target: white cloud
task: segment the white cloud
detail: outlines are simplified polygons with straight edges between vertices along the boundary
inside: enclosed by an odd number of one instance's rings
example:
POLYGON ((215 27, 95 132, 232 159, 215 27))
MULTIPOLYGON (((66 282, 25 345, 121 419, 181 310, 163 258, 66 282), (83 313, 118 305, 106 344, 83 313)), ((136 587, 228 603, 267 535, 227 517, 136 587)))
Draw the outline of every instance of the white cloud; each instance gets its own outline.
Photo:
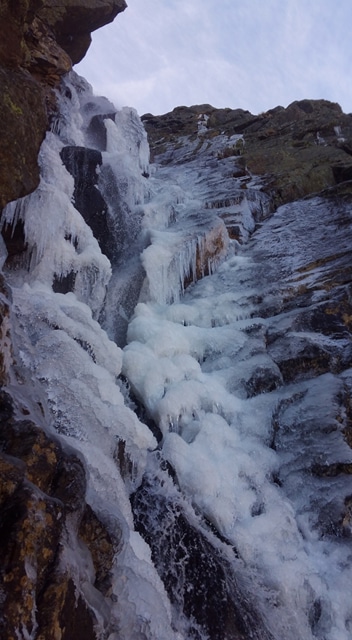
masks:
POLYGON ((202 0, 128 0, 129 7, 114 22, 93 34, 93 43, 84 61, 77 67, 77 71, 86 77, 97 93, 101 93, 118 102, 134 106, 140 112, 164 113, 181 104, 187 105, 208 102, 219 107, 244 108, 256 113, 281 104, 285 106, 297 98, 324 98, 339 102, 345 111, 352 111, 352 92, 350 86, 352 47, 348 30, 352 20, 352 3, 348 0, 313 0, 309 3, 305 0, 202 0))

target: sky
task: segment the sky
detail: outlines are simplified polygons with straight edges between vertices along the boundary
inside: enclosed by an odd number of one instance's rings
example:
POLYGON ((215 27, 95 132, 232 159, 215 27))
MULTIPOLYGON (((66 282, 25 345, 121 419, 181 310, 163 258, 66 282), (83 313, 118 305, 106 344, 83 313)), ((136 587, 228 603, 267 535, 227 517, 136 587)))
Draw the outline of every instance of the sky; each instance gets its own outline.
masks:
POLYGON ((323 98, 338 103, 346 113, 352 113, 352 39, 351 35, 352 15, 352 0, 127 0, 128 8, 112 22, 92 34, 92 43, 84 60, 74 69, 90 82, 96 95, 106 95, 117 107, 128 106, 135 107, 140 115, 151 113, 158 115, 171 111, 176 106, 208 103, 215 107, 241 108, 257 114, 279 105, 286 106, 295 100, 323 98))

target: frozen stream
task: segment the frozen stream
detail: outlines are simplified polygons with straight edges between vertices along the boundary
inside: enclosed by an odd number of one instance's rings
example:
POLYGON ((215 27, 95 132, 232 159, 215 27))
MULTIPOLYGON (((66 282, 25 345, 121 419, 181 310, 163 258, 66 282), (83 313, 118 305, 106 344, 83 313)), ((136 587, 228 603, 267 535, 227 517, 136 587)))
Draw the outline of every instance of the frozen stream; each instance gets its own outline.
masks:
MULTIPOLYGON (((88 476, 88 502, 112 527, 116 521, 124 532, 121 552, 116 560, 113 596, 109 605, 117 628, 105 637, 129 640, 238 640, 348 640, 352 633, 350 522, 348 497, 352 495, 352 476, 343 472, 351 462, 351 451, 343 437, 341 400, 351 381, 351 338, 340 332, 333 337, 315 328, 311 318, 328 300, 328 289, 317 285, 337 254, 343 260, 351 243, 348 206, 339 208, 347 226, 335 224, 327 201, 317 198, 281 207, 274 215, 256 177, 234 177, 233 159, 218 156, 225 144, 242 145, 241 136, 204 138, 186 141, 176 150, 167 150, 157 166, 148 167, 148 149, 143 128, 134 111, 124 110, 111 117, 112 105, 92 96, 88 86, 73 76, 61 104, 62 117, 41 148, 42 182, 36 193, 8 207, 5 220, 11 225, 23 220, 28 252, 22 265, 4 265, 13 290, 18 369, 36 390, 28 397, 15 376, 9 387, 32 414, 83 454, 88 476), (119 240, 119 252, 109 261, 73 203, 74 180, 62 163, 62 149, 87 145, 101 152, 98 186, 107 203, 113 231, 119 240), (89 127, 93 115, 105 129, 106 144, 98 146, 89 127), (36 395, 44 392, 49 403, 45 419, 39 417, 36 395), (67 292, 52 290, 54 280, 74 283, 67 292), (136 416, 137 405, 143 405, 143 419, 136 416), (127 325, 127 344, 121 350, 127 325)), ((77 575, 86 580, 85 569, 77 559, 77 575)))
MULTIPOLYGON (((321 277, 321 270, 308 269, 305 276, 303 268, 331 255, 348 252, 351 234, 331 219, 331 203, 316 199, 283 207, 272 217, 264 221, 247 243, 226 259, 214 274, 191 286, 180 301, 167 305, 146 303, 138 305, 129 328, 123 368, 133 387, 162 431, 162 453, 175 471, 179 485, 192 504, 236 550, 244 564, 249 587, 275 638, 294 638, 347 639, 352 631, 350 602, 348 597, 351 574, 349 527, 344 531, 337 525, 344 499, 352 490, 351 476, 335 475, 333 481, 310 472, 317 466, 330 467, 342 461, 349 463, 352 453, 341 435, 338 419, 338 399, 343 391, 345 374, 302 375, 300 380, 285 380, 277 364, 314 350, 331 358, 350 359, 350 339, 347 334, 334 340, 322 333, 304 330, 300 324, 302 309, 286 301, 298 285, 312 291, 308 309, 323 302, 327 296, 321 289, 314 292, 314 282, 321 277)), ((160 169, 194 195, 197 181, 199 198, 204 197, 204 183, 214 198, 214 190, 204 168, 199 180, 199 163, 195 162, 194 173, 190 165, 160 169)), ((248 223, 247 201, 242 206, 248 223)), ((218 173, 214 181, 219 189, 220 182, 218 173)))

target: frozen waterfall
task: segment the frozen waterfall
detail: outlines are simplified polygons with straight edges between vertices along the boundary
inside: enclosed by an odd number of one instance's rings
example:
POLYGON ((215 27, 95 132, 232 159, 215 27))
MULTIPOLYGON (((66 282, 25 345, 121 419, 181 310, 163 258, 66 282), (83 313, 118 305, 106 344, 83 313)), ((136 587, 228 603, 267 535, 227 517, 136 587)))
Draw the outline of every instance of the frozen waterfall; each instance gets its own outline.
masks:
MULTIPOLYGON (((163 164, 150 166, 148 144, 143 126, 134 109, 117 110, 107 99, 95 97, 86 81, 71 73, 59 98, 60 112, 40 150, 41 182, 36 192, 6 207, 3 224, 14 233, 22 226, 26 246, 20 257, 3 256, 4 269, 12 286, 17 373, 9 387, 30 379, 33 394, 17 393, 28 412, 39 416, 37 395, 44 392, 48 403, 44 423, 83 456, 88 478, 87 502, 113 526, 115 521, 123 533, 121 548, 115 559, 112 593, 104 604, 89 595, 98 612, 109 606, 113 626, 105 633, 108 640, 238 640, 347 640, 352 633, 350 525, 347 516, 338 533, 328 529, 339 524, 342 496, 352 496, 352 476, 336 473, 333 478, 313 471, 351 461, 351 451, 341 434, 337 405, 352 377, 348 369, 349 338, 341 335, 334 341, 323 333, 299 329, 298 309, 287 304, 287 292, 303 284, 312 294, 311 304, 324 303, 324 291, 314 288, 315 270, 299 262, 302 251, 312 265, 331 250, 324 231, 331 222, 326 203, 319 197, 282 207, 271 217, 270 204, 255 176, 244 185, 228 171, 228 160, 217 155, 228 137, 222 134, 205 143, 201 126, 196 140, 185 140, 182 149, 166 150, 163 164), (282 364, 309 349, 337 365, 313 378, 291 378, 282 364), (228 230, 235 225, 242 244, 228 230), (90 184, 83 182, 89 171, 90 184)), ((349 233, 333 229, 341 252, 348 250, 349 233)), ((80 584, 86 584, 87 564, 81 559, 76 561, 80 584)))

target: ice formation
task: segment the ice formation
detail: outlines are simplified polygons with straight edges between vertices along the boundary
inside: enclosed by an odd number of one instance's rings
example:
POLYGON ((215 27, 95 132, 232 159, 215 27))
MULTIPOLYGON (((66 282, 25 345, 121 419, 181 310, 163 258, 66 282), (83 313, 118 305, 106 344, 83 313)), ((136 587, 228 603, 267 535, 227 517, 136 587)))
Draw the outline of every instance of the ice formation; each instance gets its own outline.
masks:
MULTIPOLYGON (((188 142, 181 153, 188 155, 189 162, 150 168, 146 134, 134 109, 116 110, 107 100, 94 97, 89 86, 73 74, 66 81, 66 92, 61 97, 60 116, 41 148, 42 179, 37 192, 7 207, 4 224, 13 225, 23 220, 27 250, 22 263, 10 272, 22 375, 30 377, 46 394, 53 428, 84 457, 89 479, 87 500, 96 510, 123 524, 123 547, 114 569, 115 614, 122 639, 175 640, 209 637, 191 613, 187 618, 181 601, 195 587, 180 576, 181 567, 169 568, 178 586, 173 599, 162 580, 157 551, 152 557, 148 537, 162 536, 156 505, 166 504, 170 520, 179 518, 182 511, 238 577, 244 600, 255 602, 263 624, 254 637, 291 640, 345 640, 352 631, 352 610, 349 595, 351 559, 348 544, 321 537, 316 519, 316 499, 323 505, 337 498, 340 479, 322 496, 316 479, 301 472, 303 455, 312 461, 324 456, 332 462, 348 456, 348 449, 331 430, 329 453, 320 448, 319 437, 312 429, 304 440, 294 431, 297 421, 313 421, 318 411, 321 423, 328 425, 333 419, 328 410, 344 381, 329 372, 314 381, 293 382, 295 403, 286 402, 290 392, 280 385, 280 372, 263 343, 266 329, 279 332, 291 316, 276 314, 274 323, 259 313, 258 300, 264 290, 267 304, 275 308, 281 292, 273 284, 290 275, 297 254, 295 243, 306 243, 305 254, 317 259, 321 247, 313 243, 307 229, 325 209, 320 200, 283 207, 257 233, 255 251, 249 243, 239 251, 238 241, 229 239, 226 227, 230 220, 240 226, 243 240, 248 240, 257 223, 267 218, 270 205, 259 189, 255 176, 245 193, 236 180, 226 181, 226 159, 213 162, 226 137, 219 136, 199 149, 199 140, 188 142), (127 232, 115 261, 109 261, 73 203, 74 181, 62 163, 60 152, 67 145, 92 147, 103 154, 97 183, 108 205, 108 216, 127 232), (146 542, 135 529, 130 497, 135 496, 135 517, 142 513, 149 496, 142 490, 147 477, 157 497, 151 506, 146 542), (250 397, 248 382, 259 369, 269 371, 273 384, 272 392, 250 397), (123 380, 128 379, 136 402, 141 402, 156 427, 155 435, 138 419, 123 380), (124 440, 133 470, 123 478, 113 458, 119 440, 124 440), (74 273, 70 292, 53 292, 54 277, 65 278, 74 273), (273 433, 273 416, 281 410, 287 435, 273 433), (118 323, 128 324, 127 343, 123 350, 114 341, 124 342, 118 323), (96 115, 105 143, 88 126, 96 115), (206 269, 198 283, 196 256, 206 269), (174 470, 176 484, 165 470, 166 462, 174 470), (275 480, 279 473, 285 480, 285 492, 275 480), (284 222, 285 232, 277 240, 276 231, 284 222), (304 234, 298 225, 305 218, 304 234), (172 498, 176 510, 167 507, 172 498)), ((320 349, 335 349, 324 336, 292 334, 294 339, 318 341, 320 349)), ((206 128, 206 119, 199 118, 199 139, 206 128)), ((32 411, 32 398, 21 397, 32 411)), ((173 150, 173 161, 181 151, 173 150)))

